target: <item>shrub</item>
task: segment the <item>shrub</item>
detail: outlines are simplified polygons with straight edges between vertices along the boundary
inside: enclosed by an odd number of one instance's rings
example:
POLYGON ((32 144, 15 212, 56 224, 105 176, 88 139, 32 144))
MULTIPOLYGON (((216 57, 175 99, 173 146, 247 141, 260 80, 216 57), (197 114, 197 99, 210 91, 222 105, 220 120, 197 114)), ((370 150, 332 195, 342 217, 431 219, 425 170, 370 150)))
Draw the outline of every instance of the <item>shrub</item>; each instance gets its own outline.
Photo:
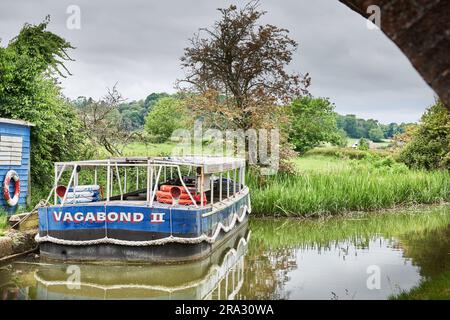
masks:
POLYGON ((422 117, 420 125, 414 131, 410 142, 405 147, 400 154, 399 159, 411 168, 438 169, 436 168, 450 169, 450 111, 443 106, 442 102, 437 101, 434 105, 429 108, 422 117))
POLYGON ((167 98, 162 98, 156 102, 151 111, 146 118, 145 128, 148 134, 155 137, 156 142, 161 143, 167 141, 175 130, 181 128, 186 127, 188 122, 188 115, 186 107, 181 100, 171 97, 165 97, 167 98))
POLYGON ((361 138, 358 143, 358 150, 366 151, 369 150, 369 143, 366 139, 362 138, 361 138))

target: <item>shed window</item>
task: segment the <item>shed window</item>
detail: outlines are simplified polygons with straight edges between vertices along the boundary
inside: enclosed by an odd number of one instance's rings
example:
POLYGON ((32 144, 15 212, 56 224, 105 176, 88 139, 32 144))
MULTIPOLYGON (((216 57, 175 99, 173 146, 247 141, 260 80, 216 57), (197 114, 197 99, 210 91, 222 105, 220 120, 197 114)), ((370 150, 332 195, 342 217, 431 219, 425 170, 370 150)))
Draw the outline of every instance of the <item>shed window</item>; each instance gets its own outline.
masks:
POLYGON ((0 135, 0 165, 21 165, 22 159, 22 146, 23 138, 19 136, 0 135))

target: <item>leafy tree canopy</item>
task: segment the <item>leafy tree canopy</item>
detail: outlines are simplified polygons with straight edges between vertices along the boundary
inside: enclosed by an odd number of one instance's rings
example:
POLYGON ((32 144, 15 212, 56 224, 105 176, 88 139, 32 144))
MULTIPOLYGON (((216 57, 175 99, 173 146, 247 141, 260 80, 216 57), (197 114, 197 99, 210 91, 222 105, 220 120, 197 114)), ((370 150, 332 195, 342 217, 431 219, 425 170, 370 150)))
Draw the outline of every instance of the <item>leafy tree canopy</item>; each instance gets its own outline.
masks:
MULTIPOLYGON (((59 161, 74 160, 85 154, 84 139, 80 124, 75 111, 61 94, 61 90, 57 83, 56 77, 68 72, 64 65, 65 61, 71 60, 66 51, 73 48, 70 43, 54 33, 46 30, 50 20, 48 16, 42 23, 35 25, 25 24, 18 35, 5 47, 0 47, 0 117, 25 120, 35 124, 31 131, 31 177, 34 186, 49 186, 53 175, 53 162, 59 161)), ((44 192, 45 188, 34 188, 44 192)))
POLYGON ((145 126, 146 132, 155 137, 157 142, 163 142, 167 140, 171 137, 173 131, 180 128, 187 128, 189 119, 188 113, 185 105, 183 101, 172 97, 166 97, 158 100, 153 107, 151 112, 146 116, 145 126))
POLYGON ((428 109, 422 117, 419 125, 412 132, 410 140, 400 154, 400 159, 410 167, 417 168, 434 169, 441 168, 450 169, 450 111, 446 109, 441 101, 436 101, 436 103, 428 109))
POLYGON ((299 99, 294 100, 290 107, 291 119, 291 124, 289 132, 289 137, 290 141, 294 146, 295 151, 303 153, 317 146, 321 143, 329 142, 333 144, 343 144, 343 139, 342 134, 337 127, 334 111, 334 106, 327 98, 314 98, 305 96, 299 99))
POLYGON ((404 133, 406 128, 409 124, 404 123, 398 124, 393 122, 387 125, 380 123, 376 120, 372 119, 367 120, 358 118, 354 115, 350 114, 346 115, 341 115, 337 114, 337 124, 338 128, 343 129, 350 138, 357 138, 355 139, 364 138, 372 140, 377 142, 383 139, 390 139, 399 134, 404 133))
MULTIPOLYGON (((291 103, 293 99, 306 93, 310 80, 309 75, 302 75, 290 72, 287 67, 291 62, 298 45, 296 41, 290 37, 288 30, 269 24, 262 24, 262 17, 267 13, 259 9, 259 1, 251 1, 239 9, 236 5, 218 9, 220 16, 211 27, 203 28, 190 40, 190 46, 184 50, 184 56, 180 59, 186 76, 178 82, 178 87, 188 93, 188 105, 208 123, 222 129, 270 129, 279 128, 288 121, 283 112, 283 106, 291 103)), ((286 171, 292 169, 288 160, 293 154, 286 137, 283 133, 280 137, 280 169, 286 171)))

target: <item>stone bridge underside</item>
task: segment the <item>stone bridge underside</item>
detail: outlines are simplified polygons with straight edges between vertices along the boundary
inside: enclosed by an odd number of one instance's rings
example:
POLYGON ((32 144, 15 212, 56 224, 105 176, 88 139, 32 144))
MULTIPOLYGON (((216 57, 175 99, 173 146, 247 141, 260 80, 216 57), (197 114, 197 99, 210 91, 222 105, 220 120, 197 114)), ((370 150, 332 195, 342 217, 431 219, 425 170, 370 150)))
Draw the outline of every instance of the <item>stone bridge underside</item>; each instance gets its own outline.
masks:
POLYGON ((450 109, 450 0, 338 0, 353 10, 365 17, 370 17, 372 13, 367 13, 367 7, 371 5, 378 5, 381 9, 381 29, 403 52, 423 78, 434 90, 446 106, 450 109))

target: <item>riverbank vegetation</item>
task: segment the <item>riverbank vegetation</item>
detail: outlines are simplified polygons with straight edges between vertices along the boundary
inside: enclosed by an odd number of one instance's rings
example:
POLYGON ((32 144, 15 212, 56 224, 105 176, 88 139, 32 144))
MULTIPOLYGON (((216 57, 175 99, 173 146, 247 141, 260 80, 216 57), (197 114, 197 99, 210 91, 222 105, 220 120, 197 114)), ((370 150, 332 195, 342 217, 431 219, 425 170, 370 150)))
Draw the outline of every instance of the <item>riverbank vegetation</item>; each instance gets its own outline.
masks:
POLYGON ((0 236, 2 236, 4 232, 9 226, 8 227, 7 215, 4 213, 0 212, 0 236))
POLYGON ((401 164, 395 162, 390 158, 380 158, 375 156, 360 160, 339 160, 322 157, 312 156, 295 160, 298 171, 296 174, 279 174, 274 176, 260 177, 249 175, 247 181, 252 192, 252 210, 255 215, 266 216, 275 216, 298 217, 339 214, 351 211, 370 211, 388 208, 445 202, 450 200, 450 172, 443 171, 412 170, 401 164))
POLYGON ((6 47, 0 47, 0 117, 25 120, 35 125, 31 131, 31 178, 35 192, 38 196, 42 196, 40 190, 48 190, 53 174, 53 162, 73 160, 83 156, 87 145, 83 136, 80 132, 81 125, 75 110, 62 94, 57 78, 71 75, 64 66, 64 62, 72 60, 69 55, 69 50, 74 49, 71 44, 59 36, 47 30, 50 20, 48 16, 42 23, 35 25, 25 24, 17 36, 10 41, 6 47))
POLYGON ((398 295, 391 297, 391 299, 398 300, 450 300, 450 271, 447 271, 439 276, 433 279, 427 279, 422 281, 419 285, 408 291, 403 292, 398 295))
POLYGON ((273 249, 298 246, 311 247, 326 247, 331 243, 352 239, 355 244, 363 245, 368 243, 373 237, 382 235, 386 238, 396 237, 413 232, 418 234, 444 228, 450 224, 450 208, 445 205, 440 206, 434 206, 387 211, 379 211, 374 214, 362 213, 354 213, 345 217, 331 217, 316 219, 250 219, 250 225, 252 232, 252 239, 251 246, 257 246, 263 243, 273 249))

